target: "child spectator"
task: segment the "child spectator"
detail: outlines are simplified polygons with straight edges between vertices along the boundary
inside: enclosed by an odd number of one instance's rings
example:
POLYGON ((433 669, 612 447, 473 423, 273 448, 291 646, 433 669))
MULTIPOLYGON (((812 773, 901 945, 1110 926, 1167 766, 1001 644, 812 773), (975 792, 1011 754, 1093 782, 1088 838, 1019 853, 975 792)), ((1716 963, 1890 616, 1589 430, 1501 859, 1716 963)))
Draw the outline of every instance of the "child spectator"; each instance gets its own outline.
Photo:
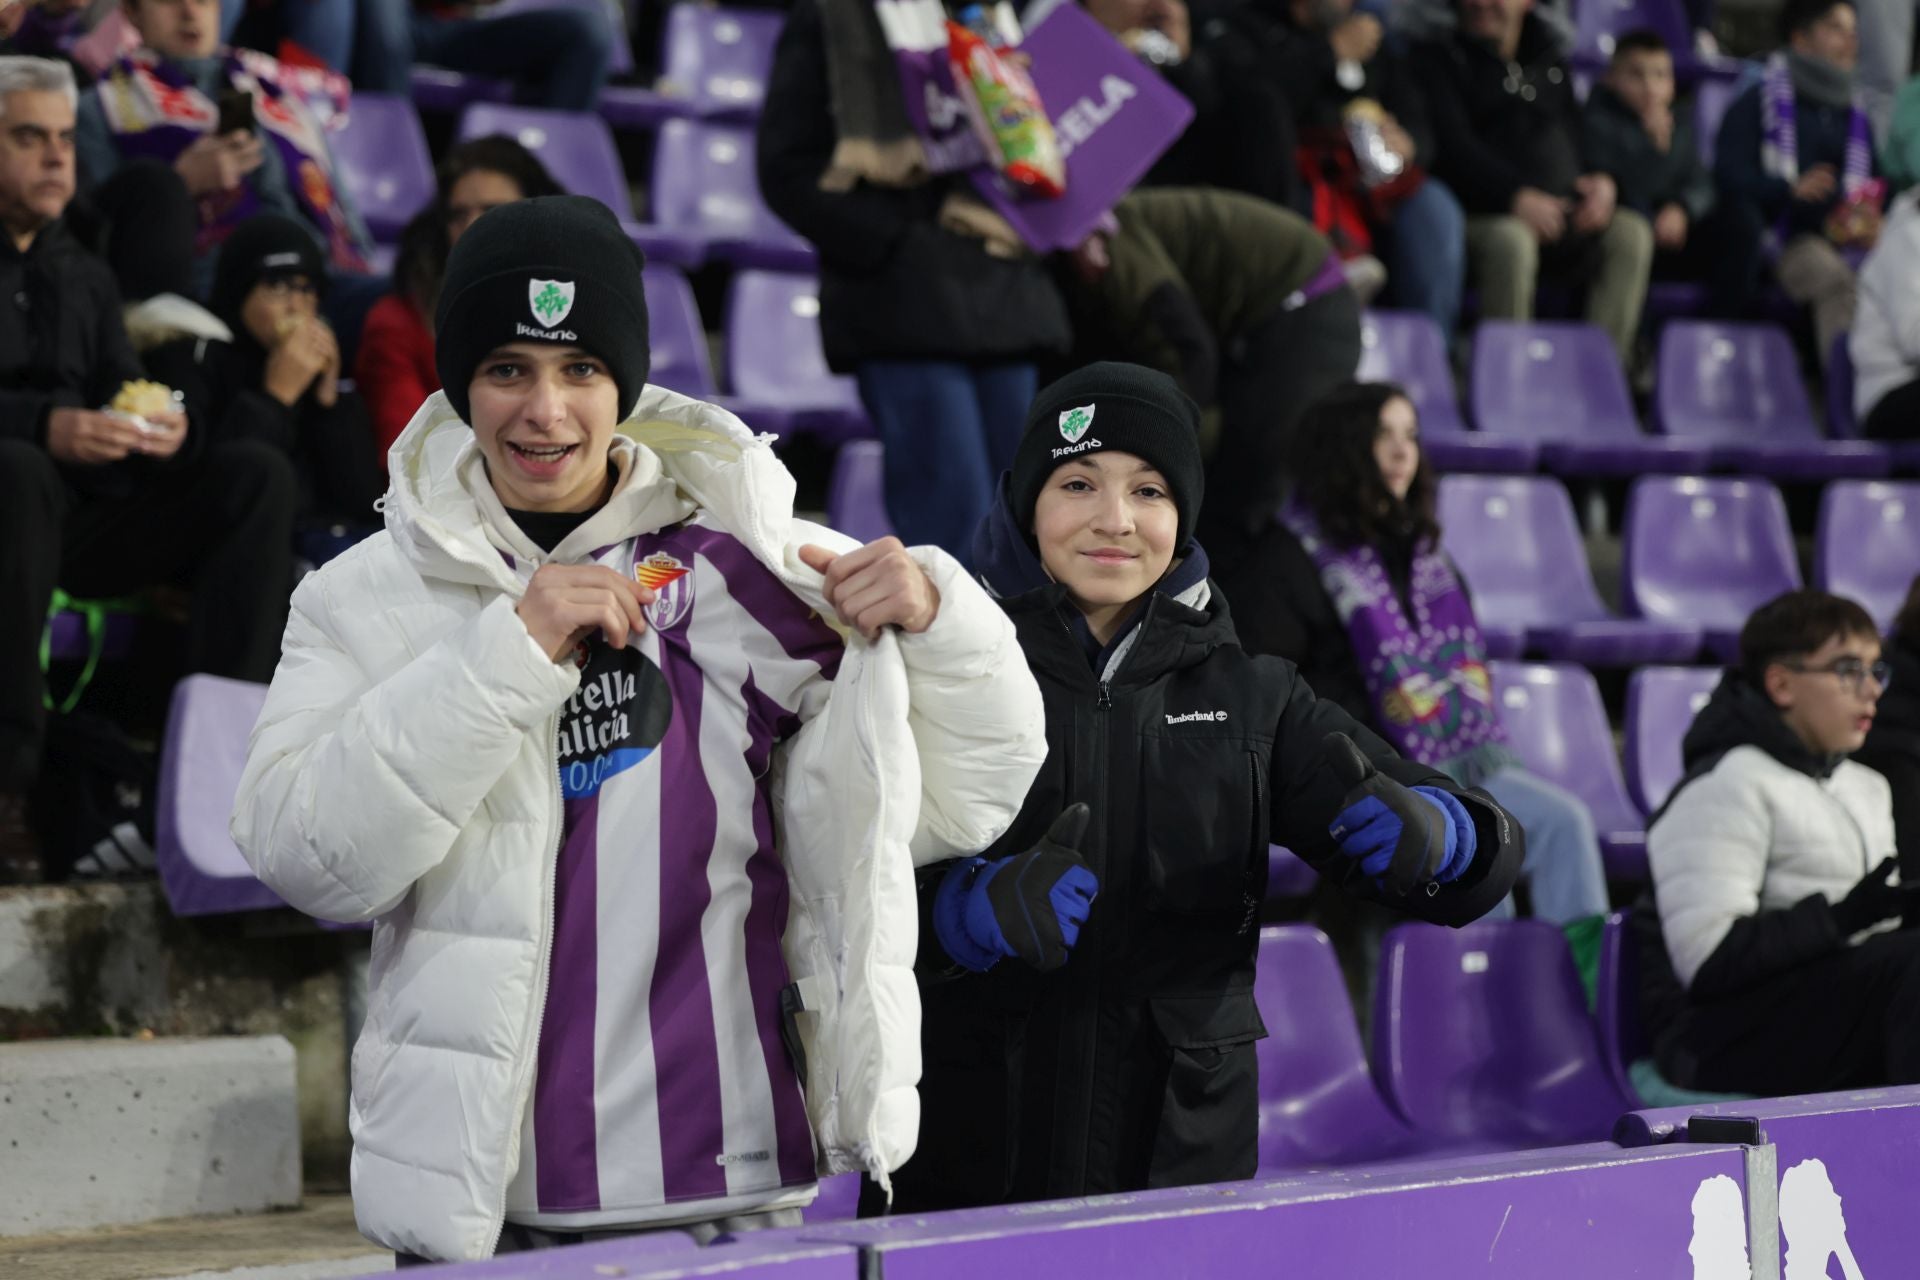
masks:
POLYGON ((448 253, 468 226, 490 209, 519 200, 563 192, 536 156, 511 137, 496 135, 468 140, 451 148, 438 170, 436 199, 404 229, 395 265, 393 290, 370 308, 354 368, 355 383, 371 414, 376 450, 383 468, 391 445, 427 397, 440 386, 434 364, 430 318, 435 311, 448 253))
POLYGON ((1686 268, 1699 256, 1694 233, 1713 204, 1712 178, 1700 156, 1689 114, 1674 111, 1675 83, 1672 54, 1654 31, 1642 29, 1626 33, 1617 40, 1606 77, 1590 94, 1583 115, 1584 154, 1590 167, 1613 178, 1619 204, 1647 218, 1652 226, 1656 251, 1654 274, 1669 276, 1695 274, 1686 268))
POLYGON ((1722 218, 1717 249, 1719 306, 1731 315, 1746 314, 1768 273, 1794 302, 1811 306, 1819 357, 1825 366, 1838 336, 1848 331, 1854 316, 1857 286, 1854 271, 1843 251, 1870 249, 1881 231, 1881 205, 1873 183, 1877 165, 1869 120, 1855 93, 1854 73, 1859 51, 1855 13, 1851 0, 1787 0, 1779 18, 1785 46, 1768 60, 1764 78, 1731 103, 1717 134, 1715 168, 1722 218))
POLYGON ((1888 781, 1848 756, 1865 742, 1890 675, 1873 622, 1859 604, 1820 592, 1795 590, 1764 605, 1749 618, 1740 636, 1739 656, 1690 727, 1682 744, 1686 774, 1647 833, 1655 910, 1635 912, 1646 942, 1641 1010, 1662 1076, 1683 1088, 1779 1095, 1920 1082, 1920 933, 1893 930, 1920 902, 1920 887, 1894 879, 1895 833, 1888 781))
POLYGON ((270 213, 250 219, 235 230, 222 251, 210 307, 234 334, 231 343, 183 336, 147 353, 149 372, 183 394, 189 414, 208 439, 251 439, 266 443, 293 459, 302 490, 297 511, 303 520, 368 525, 378 522, 372 506, 384 488, 363 403, 352 391, 341 391, 340 346, 317 308, 326 279, 318 250, 302 225, 270 213))

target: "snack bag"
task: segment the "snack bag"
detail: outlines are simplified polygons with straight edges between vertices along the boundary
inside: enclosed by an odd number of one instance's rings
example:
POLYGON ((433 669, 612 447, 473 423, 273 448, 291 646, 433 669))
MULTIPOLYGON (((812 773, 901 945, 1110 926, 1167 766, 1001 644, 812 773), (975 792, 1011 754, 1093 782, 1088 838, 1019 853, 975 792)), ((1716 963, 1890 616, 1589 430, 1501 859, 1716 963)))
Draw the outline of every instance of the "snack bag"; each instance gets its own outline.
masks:
POLYGON ((1886 195, 1887 185, 1884 179, 1871 179, 1838 201, 1829 215, 1826 228, 1829 239, 1843 247, 1871 247, 1879 226, 1886 195))
POLYGON ((1065 166, 1054 131, 1031 79, 1013 59, 1003 56, 1005 46, 990 42, 986 19, 976 5, 963 14, 969 25, 948 21, 949 53, 955 84, 997 170, 1019 191, 1052 199, 1064 194, 1065 166))
POLYGON ((151 433, 160 429, 149 422, 150 417, 179 408, 184 400, 182 395, 163 384, 144 379, 125 381, 105 410, 128 417, 144 432, 151 433))

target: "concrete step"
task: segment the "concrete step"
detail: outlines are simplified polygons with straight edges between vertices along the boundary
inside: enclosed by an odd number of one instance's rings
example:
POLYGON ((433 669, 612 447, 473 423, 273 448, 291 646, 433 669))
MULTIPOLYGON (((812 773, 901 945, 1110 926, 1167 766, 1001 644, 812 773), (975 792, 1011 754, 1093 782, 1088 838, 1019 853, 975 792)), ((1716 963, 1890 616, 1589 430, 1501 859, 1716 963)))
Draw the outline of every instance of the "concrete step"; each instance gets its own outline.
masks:
POLYGON ((195 1215, 254 1213, 297 1205, 300 1199, 300 1125, 293 1047, 279 1035, 211 1038, 50 1040, 0 1044, 0 1236, 18 1236, 195 1215))
POLYGON ((308 1196, 298 1210, 236 1217, 176 1219, 137 1225, 28 1237, 0 1238, 0 1275, 9 1280, 232 1280, 326 1280, 393 1271, 393 1255, 370 1244, 357 1232, 350 1200, 343 1194, 308 1196))

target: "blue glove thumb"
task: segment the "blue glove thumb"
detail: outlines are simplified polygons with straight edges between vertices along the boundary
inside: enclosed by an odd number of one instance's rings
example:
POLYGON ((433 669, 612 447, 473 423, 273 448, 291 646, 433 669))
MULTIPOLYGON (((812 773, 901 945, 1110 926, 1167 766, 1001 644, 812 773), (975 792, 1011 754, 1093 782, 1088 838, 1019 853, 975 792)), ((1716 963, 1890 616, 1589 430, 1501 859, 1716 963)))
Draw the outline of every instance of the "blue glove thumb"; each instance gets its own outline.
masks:
POLYGON ((1464 805, 1456 795, 1443 789, 1429 786, 1415 786, 1412 791, 1441 810, 1447 826, 1445 859, 1434 879, 1440 883, 1450 883, 1463 875, 1473 861, 1477 850, 1476 829, 1464 805))

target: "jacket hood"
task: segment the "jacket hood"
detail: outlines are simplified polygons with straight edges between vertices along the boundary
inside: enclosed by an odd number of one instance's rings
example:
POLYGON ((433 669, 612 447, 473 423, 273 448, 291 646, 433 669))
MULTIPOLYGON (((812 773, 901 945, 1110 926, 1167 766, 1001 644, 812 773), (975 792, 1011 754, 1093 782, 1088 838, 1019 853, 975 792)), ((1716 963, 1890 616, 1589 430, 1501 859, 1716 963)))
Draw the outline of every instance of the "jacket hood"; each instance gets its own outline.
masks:
MULTIPOLYGON (((772 436, 753 434, 734 414, 651 384, 643 392, 634 415, 618 427, 610 458, 620 477, 606 506, 554 549, 553 558, 562 559, 687 518, 696 509, 705 509, 768 565, 784 565, 789 582, 817 578, 798 561, 793 536, 800 523, 793 518, 794 480, 771 450, 772 436)), ((543 558, 536 546, 517 538, 490 484, 472 431, 440 390, 426 400, 388 452, 390 486, 380 505, 392 540, 424 576, 520 594, 523 588, 501 552, 543 558)), ((832 539, 832 550, 846 550, 846 539, 832 539)), ((805 526, 810 541, 827 531, 805 526)))
POLYGON ((1681 749, 1688 779, 1710 770, 1728 752, 1739 746, 1756 746, 1783 765, 1824 781, 1845 756, 1816 756, 1799 740, 1768 696, 1736 668, 1730 667, 1685 734, 1681 749))

